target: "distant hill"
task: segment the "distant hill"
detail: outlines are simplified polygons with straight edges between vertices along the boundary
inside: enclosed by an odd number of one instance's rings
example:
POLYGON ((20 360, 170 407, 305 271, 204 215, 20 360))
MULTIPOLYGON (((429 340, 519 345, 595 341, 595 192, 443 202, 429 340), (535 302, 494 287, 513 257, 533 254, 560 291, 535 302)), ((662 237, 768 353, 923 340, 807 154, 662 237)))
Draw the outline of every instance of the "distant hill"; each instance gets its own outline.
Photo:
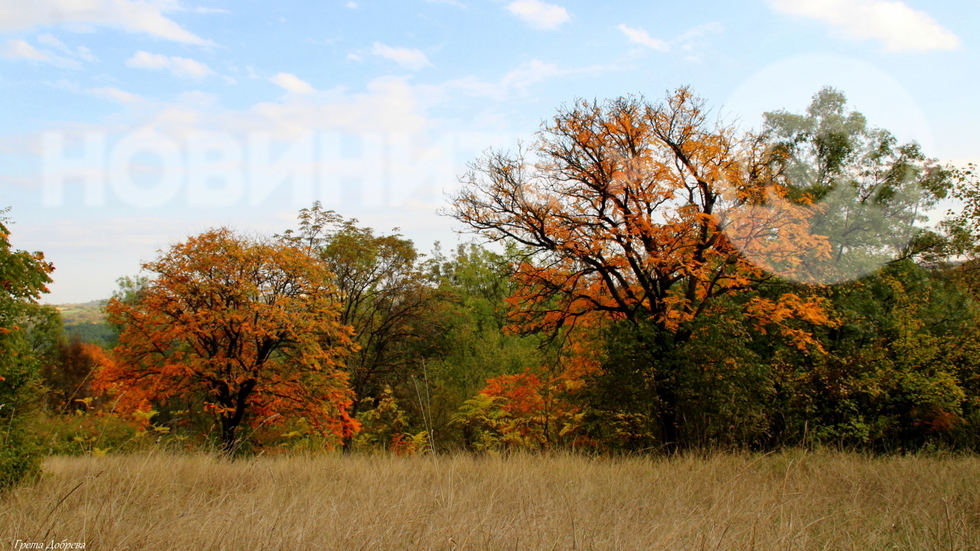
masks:
POLYGON ((105 299, 82 303, 54 305, 60 312, 65 325, 84 323, 105 323, 104 307, 108 300, 105 299))
POLYGON ((75 334, 83 341, 102 346, 110 346, 116 339, 115 333, 108 325, 105 318, 104 307, 108 300, 98 300, 84 303, 53 305, 58 309, 62 316, 65 332, 70 335, 75 334))

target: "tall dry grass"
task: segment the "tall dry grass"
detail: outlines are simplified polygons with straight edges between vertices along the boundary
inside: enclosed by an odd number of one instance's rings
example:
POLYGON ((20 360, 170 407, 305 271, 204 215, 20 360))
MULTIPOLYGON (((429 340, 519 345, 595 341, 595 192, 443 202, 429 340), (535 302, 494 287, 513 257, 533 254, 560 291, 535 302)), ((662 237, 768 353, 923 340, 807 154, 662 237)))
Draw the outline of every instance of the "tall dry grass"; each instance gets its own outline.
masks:
POLYGON ((444 457, 328 456, 267 458, 233 461, 202 455, 179 456, 154 453, 133 456, 53 457, 45 462, 43 480, 0 497, 0 533, 10 542, 84 542, 86 549, 208 550, 213 549, 327 550, 464 549, 508 550, 797 549, 869 550, 874 549, 980 549, 980 458, 874 457, 796 451, 766 456, 728 455, 672 458, 591 458, 579 456, 444 457))

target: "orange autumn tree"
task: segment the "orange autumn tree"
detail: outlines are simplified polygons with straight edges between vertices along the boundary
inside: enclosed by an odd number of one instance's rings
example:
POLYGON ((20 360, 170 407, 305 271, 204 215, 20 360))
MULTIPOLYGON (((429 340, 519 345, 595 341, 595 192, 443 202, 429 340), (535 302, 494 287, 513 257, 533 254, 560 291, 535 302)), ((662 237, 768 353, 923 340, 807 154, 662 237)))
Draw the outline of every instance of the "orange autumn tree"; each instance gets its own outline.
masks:
MULTIPOLYGON (((524 331, 547 331, 558 334, 581 320, 600 315, 611 321, 633 327, 654 392, 663 442, 669 449, 678 442, 677 349, 696 336, 696 320, 714 314, 721 298, 750 294, 773 275, 742 252, 749 249, 754 259, 765 258, 786 276, 805 258, 829 254, 827 239, 807 231, 811 212, 807 205, 778 200, 788 194, 762 148, 735 137, 733 129, 711 122, 703 102, 682 88, 661 105, 625 96, 604 103, 581 101, 561 110, 540 132, 530 151, 522 149, 515 155, 493 150, 471 166, 449 214, 492 240, 516 242, 525 252, 515 265, 517 291, 512 298, 515 325, 524 331)), ((805 327, 828 322, 818 299, 787 292, 753 296, 742 313, 763 329, 790 338, 797 347, 817 346, 805 327)))
POLYGON ((156 260, 142 265, 150 275, 143 286, 127 297, 111 299, 107 307, 110 322, 122 328, 118 345, 113 351, 114 361, 106 361, 98 373, 96 387, 117 394, 118 407, 134 411, 175 398, 197 397, 219 423, 223 449, 231 454, 240 446, 235 432, 244 421, 303 415, 315 425, 345 438, 357 425, 347 414, 352 396, 341 360, 354 349, 350 327, 342 325, 329 272, 309 253, 282 241, 245 238, 227 229, 214 229, 179 243, 156 260))

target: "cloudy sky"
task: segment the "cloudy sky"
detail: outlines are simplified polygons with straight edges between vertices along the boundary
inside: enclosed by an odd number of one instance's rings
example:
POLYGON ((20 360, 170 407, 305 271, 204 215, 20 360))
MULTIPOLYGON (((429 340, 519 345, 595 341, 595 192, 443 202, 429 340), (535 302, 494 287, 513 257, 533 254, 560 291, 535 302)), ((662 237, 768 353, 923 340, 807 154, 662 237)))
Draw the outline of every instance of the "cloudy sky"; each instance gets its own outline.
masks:
POLYGON ((213 226, 228 225, 253 234, 271 234, 295 226, 295 212, 315 201, 386 233, 396 227, 426 252, 437 239, 450 246, 458 239, 451 220, 437 214, 467 163, 489 147, 513 148, 565 102, 630 94, 656 99, 687 84, 722 117, 748 129, 758 126, 762 112, 779 109, 801 112, 818 89, 828 84, 844 91, 855 108, 903 140, 919 140, 929 155, 956 164, 980 160, 980 0, 768 0, 604 3, 576 0, 345 0, 259 2, 250 0, 0 0, 0 207, 9 206, 14 247, 43 251, 56 267, 48 303, 82 302, 110 296, 117 277, 134 274, 163 247, 213 226))

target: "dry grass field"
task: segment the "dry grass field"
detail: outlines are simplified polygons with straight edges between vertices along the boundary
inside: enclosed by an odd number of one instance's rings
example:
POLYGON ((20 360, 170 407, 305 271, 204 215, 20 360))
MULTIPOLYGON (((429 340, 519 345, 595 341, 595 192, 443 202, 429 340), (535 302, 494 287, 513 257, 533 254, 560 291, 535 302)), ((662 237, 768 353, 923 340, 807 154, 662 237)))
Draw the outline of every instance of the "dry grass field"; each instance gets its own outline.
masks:
POLYGON ((810 549, 855 550, 896 549, 935 550, 980 549, 980 457, 867 457, 853 454, 792 452, 764 456, 728 455, 672 458, 593 458, 569 455, 490 457, 455 456, 425 457, 352 456, 277 457, 230 461, 204 455, 169 455, 160 453, 126 456, 48 458, 43 480, 0 497, 0 531, 9 549, 27 549, 29 544, 85 544, 85 550, 399 550, 503 550, 810 549))

